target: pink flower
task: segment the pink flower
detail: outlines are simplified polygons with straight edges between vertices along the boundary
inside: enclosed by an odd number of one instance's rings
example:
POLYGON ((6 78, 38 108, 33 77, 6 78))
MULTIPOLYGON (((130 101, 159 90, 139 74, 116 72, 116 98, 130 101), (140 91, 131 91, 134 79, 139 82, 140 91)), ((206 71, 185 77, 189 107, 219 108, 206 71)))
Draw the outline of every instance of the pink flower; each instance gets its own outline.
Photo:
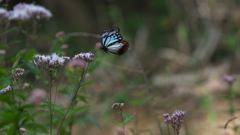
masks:
POLYGON ((27 87, 29 87, 29 83, 24 83, 23 88, 24 89, 27 87))
POLYGON ((11 71, 12 75, 13 78, 17 80, 21 80, 25 71, 23 68, 17 68, 11 71))
POLYGON ((68 46, 69 45, 65 44, 61 46, 61 49, 64 50, 68 48, 68 46))
POLYGON ((98 42, 94 45, 98 48, 102 47, 102 44, 99 42, 98 42))
POLYGON ((37 103, 44 99, 45 97, 46 99, 47 94, 45 90, 39 89, 35 89, 35 91, 34 89, 28 99, 31 103, 37 103))
POLYGON ((76 55, 71 59, 75 60, 73 59, 83 59, 87 61, 91 61, 94 59, 92 57, 95 55, 91 53, 81 53, 76 55))
POLYGON ((25 128, 20 128, 19 130, 23 132, 27 131, 26 130, 25 128))
POLYGON ((237 75, 228 75, 226 74, 222 76, 222 79, 229 83, 233 82, 238 79, 239 76, 237 75))
POLYGON ((113 108, 117 108, 118 110, 122 111, 124 106, 124 103, 115 103, 111 106, 112 110, 113 108))
MULTIPOLYGON (((2 8, 0 8, 0 19, 2 20, 3 19, 7 19, 9 14, 9 13, 6 9, 2 8)), ((0 1, 0 3, 1 3, 1 2, 0 1)))
POLYGON ((0 93, 3 93, 12 89, 9 85, 7 87, 1 90, 0 89, 0 93))
POLYGON ((50 11, 43 7, 38 5, 22 3, 19 3, 13 7, 13 11, 10 11, 9 19, 12 20, 24 21, 37 20, 37 21, 40 20, 47 20, 52 17, 52 15, 50 11))
POLYGON ((55 37, 59 39, 60 38, 66 39, 65 38, 66 36, 64 31, 60 31, 56 33, 55 37))
POLYGON ((85 61, 81 59, 75 59, 71 61, 68 63, 69 68, 70 67, 80 67, 85 68, 86 66, 86 61, 85 61))
MULTIPOLYGON (((4 50, 0 50, 0 55, 5 55, 6 53, 6 51, 4 50)), ((1 12, 0 15, 1 17, 1 12)))

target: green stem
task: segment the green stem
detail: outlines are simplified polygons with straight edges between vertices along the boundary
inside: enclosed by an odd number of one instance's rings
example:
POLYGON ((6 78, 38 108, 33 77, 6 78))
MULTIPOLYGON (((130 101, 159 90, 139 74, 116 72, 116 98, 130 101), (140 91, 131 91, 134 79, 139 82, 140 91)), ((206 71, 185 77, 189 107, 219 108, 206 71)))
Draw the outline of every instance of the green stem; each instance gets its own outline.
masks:
POLYGON ((50 107, 49 111, 50 115, 49 113, 50 117, 50 135, 52 135, 52 110, 51 106, 52 108, 51 103, 51 73, 49 73, 49 94, 50 92, 49 102, 50 104, 49 109, 50 107))
POLYGON ((67 110, 67 111, 64 116, 62 121, 58 130, 57 135, 60 133, 60 130, 64 121, 65 120, 68 113, 74 102, 80 87, 83 82, 85 77, 88 70, 89 64, 89 63, 88 61, 86 68, 87 69, 83 69, 81 79, 79 82, 77 86, 77 88, 71 101, 70 105, 67 110))

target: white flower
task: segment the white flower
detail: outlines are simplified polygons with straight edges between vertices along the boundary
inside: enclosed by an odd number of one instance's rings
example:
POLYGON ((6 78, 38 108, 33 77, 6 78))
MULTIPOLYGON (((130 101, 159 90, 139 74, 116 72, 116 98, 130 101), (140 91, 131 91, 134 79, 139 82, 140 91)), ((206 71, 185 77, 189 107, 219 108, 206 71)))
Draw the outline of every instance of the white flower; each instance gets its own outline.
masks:
POLYGON ((52 15, 50 11, 43 7, 38 5, 22 3, 18 3, 20 4, 15 5, 13 9, 14 10, 10 12, 10 14, 9 19, 12 20, 26 21, 33 20, 46 20, 53 16, 52 15))
POLYGON ((9 14, 7 10, 3 8, 0 8, 0 17, 1 19, 6 18, 7 18, 9 14))

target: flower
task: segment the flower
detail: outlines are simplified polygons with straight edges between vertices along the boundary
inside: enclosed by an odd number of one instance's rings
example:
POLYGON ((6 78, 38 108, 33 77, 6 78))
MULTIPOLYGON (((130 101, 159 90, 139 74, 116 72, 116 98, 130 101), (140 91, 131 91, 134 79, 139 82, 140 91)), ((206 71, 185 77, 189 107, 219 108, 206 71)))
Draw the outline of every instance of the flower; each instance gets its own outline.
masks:
POLYGON ((35 91, 34 89, 28 99, 31 103, 37 103, 44 99, 47 95, 46 91, 42 89, 35 89, 35 91))
MULTIPOLYGON (((0 50, 0 55, 5 55, 6 54, 6 50, 0 50)), ((0 16, 1 16, 1 15, 0 14, 0 16)))
POLYGON ((94 45, 98 48, 102 47, 102 44, 99 42, 98 42, 94 45))
POLYGON ((7 87, 1 90, 0 89, 0 93, 3 93, 12 89, 9 85, 7 87))
POLYGON ((95 55, 93 54, 89 52, 90 53, 81 53, 76 55, 72 58, 73 60, 76 59, 82 59, 87 61, 91 61, 94 59, 92 57, 95 55))
POLYGON ((114 103, 111 107, 111 109, 116 108, 121 111, 123 110, 124 104, 125 103, 114 103))
POLYGON ((65 44, 61 46, 61 49, 64 50, 68 48, 68 46, 69 45, 65 44))
POLYGON ((65 39, 66 36, 64 31, 61 31, 57 32, 55 36, 57 39, 61 38, 65 39))
POLYGON ((19 3, 13 7, 13 11, 10 11, 9 19, 12 20, 25 21, 23 22, 27 21, 34 20, 40 21, 38 20, 46 20, 52 17, 52 15, 50 11, 43 7, 38 5, 22 3, 19 3))
POLYGON ((183 123, 183 118, 186 113, 186 112, 181 110, 177 110, 176 112, 175 110, 175 114, 174 112, 171 117, 168 113, 164 114, 163 115, 164 118, 166 118, 164 122, 172 126, 172 127, 177 133, 178 135, 181 127, 182 121, 183 123))
POLYGON ((23 132, 27 131, 26 130, 25 128, 20 128, 19 130, 23 132))
POLYGON ((29 87, 29 83, 24 83, 23 87, 21 88, 24 89, 27 87, 29 87))
MULTIPOLYGON (((1 20, 4 19, 8 18, 9 14, 9 13, 6 9, 2 8, 0 8, 0 18, 1 20)), ((1 2, 0 1, 0 3, 1 3, 1 2)))
POLYGON ((222 79, 229 83, 231 83, 238 79, 239 76, 237 75, 230 75, 224 74, 222 77, 222 79))
POLYGON ((86 61, 85 61, 81 59, 73 59, 75 60, 71 60, 68 64, 69 67, 79 67, 77 66, 84 68, 86 67, 86 61))
POLYGON ((17 80, 22 80, 23 75, 25 71, 23 68, 18 68, 16 69, 15 69, 11 71, 12 75, 12 79, 13 78, 17 80))
POLYGON ((59 70, 60 68, 61 67, 66 65, 69 60, 70 62, 70 57, 63 56, 61 57, 57 55, 59 54, 53 53, 50 55, 35 55, 33 56, 33 60, 31 62, 35 65, 39 67, 41 67, 45 69, 50 72, 55 72, 59 70))

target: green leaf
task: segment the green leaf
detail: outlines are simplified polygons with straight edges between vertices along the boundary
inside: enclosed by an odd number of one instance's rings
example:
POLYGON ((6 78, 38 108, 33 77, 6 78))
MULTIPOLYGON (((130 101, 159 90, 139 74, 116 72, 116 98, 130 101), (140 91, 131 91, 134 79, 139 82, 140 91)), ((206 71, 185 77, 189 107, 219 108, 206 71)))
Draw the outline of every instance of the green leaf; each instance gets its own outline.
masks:
POLYGON ((90 82, 85 83, 80 86, 81 87, 92 84, 92 83, 96 81, 92 81, 90 82))
POLYGON ((78 123, 79 121, 85 128, 86 126, 86 125, 84 121, 84 117, 78 117, 75 119, 78 123))
POLYGON ((144 130, 141 130, 136 133, 136 135, 139 135, 141 133, 150 133, 148 134, 153 135, 152 131, 148 129, 144 130))
POLYGON ((48 131, 45 126, 41 125, 42 124, 33 123, 29 123, 23 126, 24 127, 29 130, 34 131, 41 133, 48 133, 48 131))
POLYGON ((133 115, 125 120, 126 121, 122 122, 122 126, 124 126, 134 118, 135 112, 134 115, 133 115))
POLYGON ((24 105, 20 108, 25 109, 30 109, 35 108, 35 104, 27 104, 25 105, 24 105))
POLYGON ((0 36, 1 36, 7 33, 18 29, 20 27, 14 27, 12 28, 11 28, 5 32, 1 33, 0 36))
POLYGON ((22 56, 22 58, 24 61, 28 61, 32 60, 32 57, 36 54, 36 50, 34 49, 30 49, 32 50, 29 50, 26 54, 22 56))
POLYGON ((102 130, 101 126, 99 124, 95 119, 90 116, 86 115, 88 116, 85 116, 86 119, 94 124, 100 129, 102 130))
POLYGON ((115 122, 112 120, 113 123, 121 127, 122 127, 122 124, 121 124, 117 122, 115 122))
POLYGON ((81 95, 77 95, 78 98, 85 103, 87 103, 86 97, 81 95))

